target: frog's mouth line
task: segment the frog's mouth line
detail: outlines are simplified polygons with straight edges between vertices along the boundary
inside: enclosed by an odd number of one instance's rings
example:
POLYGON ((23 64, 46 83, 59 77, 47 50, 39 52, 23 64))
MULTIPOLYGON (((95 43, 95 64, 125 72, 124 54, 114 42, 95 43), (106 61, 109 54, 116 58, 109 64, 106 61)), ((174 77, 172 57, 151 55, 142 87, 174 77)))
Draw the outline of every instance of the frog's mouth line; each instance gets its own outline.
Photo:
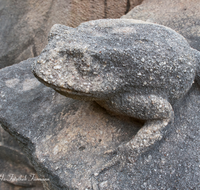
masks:
POLYGON ((60 93, 64 95, 64 93, 68 94, 74 96, 72 95, 77 96, 82 96, 90 98, 94 98, 91 96, 94 96, 90 93, 87 93, 74 90, 72 90, 68 88, 58 87, 52 84, 50 84, 45 81, 41 78, 37 76, 35 72, 33 71, 34 76, 42 83, 46 86, 49 87, 53 88, 55 90, 60 93))
POLYGON ((70 95, 84 96, 88 96, 89 97, 93 95, 89 93, 87 93, 81 92, 73 90, 66 88, 61 87, 57 87, 53 85, 50 85, 51 87, 57 91, 61 91, 65 93, 72 94, 70 95))

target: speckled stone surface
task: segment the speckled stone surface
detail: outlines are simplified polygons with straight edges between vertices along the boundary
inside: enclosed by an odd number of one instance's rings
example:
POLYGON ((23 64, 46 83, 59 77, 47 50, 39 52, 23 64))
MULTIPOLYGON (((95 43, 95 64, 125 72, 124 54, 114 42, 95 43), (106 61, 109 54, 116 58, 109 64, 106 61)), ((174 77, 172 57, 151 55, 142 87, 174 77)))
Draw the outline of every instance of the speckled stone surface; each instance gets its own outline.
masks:
POLYGON ((167 26, 173 29, 185 37, 190 45, 194 48, 200 51, 200 35, 199 31, 200 27, 200 1, 198 0, 144 0, 141 5, 138 6, 133 9, 127 14, 121 17, 124 19, 137 19, 141 20, 155 23, 167 26))
POLYGON ((147 152, 138 156, 133 162, 127 162, 126 166, 120 172, 118 163, 115 165, 100 172, 98 171, 104 163, 114 157, 116 153, 111 152, 121 143, 130 140, 131 137, 135 135, 141 125, 130 118, 118 117, 109 115, 106 111, 94 103, 70 99, 60 95, 50 88, 46 87, 38 82, 31 73, 31 65, 36 59, 30 59, 19 64, 0 70, 0 122, 6 130, 22 143, 26 152, 40 177, 48 178, 51 180, 44 183, 45 189, 75 189, 86 190, 90 189, 99 190, 104 190, 108 189, 113 190, 163 189, 200 189, 200 97, 200 88, 195 82, 189 91, 178 104, 174 106, 175 119, 173 124, 168 125, 164 138, 151 149, 147 152))
POLYGON ((59 189, 76 188, 84 189, 88 187, 92 188, 93 180, 92 176, 97 175, 101 170, 103 164, 117 154, 113 152, 121 143, 131 139, 137 132, 142 125, 129 118, 118 117, 110 116, 107 112, 94 102, 84 102, 67 98, 57 93, 53 90, 41 84, 33 75, 31 71, 31 65, 35 59, 30 59, 17 65, 0 70, 0 82, 1 91, 0 108, 0 122, 4 128, 17 138, 23 145, 27 154, 36 170, 40 178, 51 179, 44 184, 46 189, 59 189))
MULTIPOLYGON (((33 66, 33 74, 44 84, 51 87, 63 95, 76 99, 97 101, 96 102, 110 112, 119 115, 124 115, 145 121, 145 125, 130 142, 119 147, 122 157, 127 154, 139 154, 146 151, 157 141, 162 139, 164 130, 168 123, 174 119, 173 106, 186 94, 191 87, 195 79, 200 83, 199 76, 199 69, 200 53, 189 46, 188 42, 182 36, 171 29, 164 26, 137 20, 125 19, 102 19, 100 20, 85 22, 76 28, 72 28, 61 25, 54 25, 51 30, 48 44, 33 66)), ((118 156, 105 165, 110 166, 122 159, 118 156)), ((128 160, 132 162, 133 158, 128 160)))
MULTIPOLYGON (((191 86, 194 80, 199 62, 195 54, 200 55, 196 50, 192 49, 184 38, 173 30, 167 27, 137 20, 127 19, 104 19, 100 20, 86 22, 80 25, 76 28, 72 28, 62 25, 54 25, 51 30, 49 37, 49 42, 33 66, 33 72, 37 78, 46 84, 65 95, 71 97, 97 101, 101 104, 110 104, 110 110, 118 112, 122 112, 126 115, 134 116, 140 119, 156 119, 163 116, 153 116, 150 114, 134 113, 134 107, 132 111, 126 111, 127 104, 123 110, 123 105, 118 105, 118 99, 123 99, 125 104, 134 101, 130 99, 139 97, 152 95, 166 99, 172 104, 186 93, 191 86), (114 104, 111 99, 116 102, 114 104)), ((138 113, 139 108, 135 108, 138 113)), ((145 100, 137 100, 139 102, 145 100)))

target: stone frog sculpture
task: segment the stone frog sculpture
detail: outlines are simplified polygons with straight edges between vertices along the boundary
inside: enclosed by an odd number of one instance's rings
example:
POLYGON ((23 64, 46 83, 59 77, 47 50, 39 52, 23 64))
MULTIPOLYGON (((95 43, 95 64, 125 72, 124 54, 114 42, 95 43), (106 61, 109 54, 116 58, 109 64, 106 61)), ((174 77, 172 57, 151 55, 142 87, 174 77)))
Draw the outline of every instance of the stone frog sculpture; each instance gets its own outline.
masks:
POLYGON ((75 28, 59 25, 54 25, 51 30, 49 37, 49 43, 38 58, 37 62, 33 64, 33 74, 44 84, 51 87, 61 94, 71 98, 95 101, 107 110, 115 114, 128 116, 146 121, 144 125, 133 139, 122 146, 118 150, 133 152, 137 154, 142 152, 162 138, 162 131, 173 118, 173 110, 172 106, 186 94, 191 87, 195 79, 200 85, 199 74, 199 52, 191 48, 185 39, 180 35, 171 29, 164 26, 131 19, 105 19, 86 22, 75 28))

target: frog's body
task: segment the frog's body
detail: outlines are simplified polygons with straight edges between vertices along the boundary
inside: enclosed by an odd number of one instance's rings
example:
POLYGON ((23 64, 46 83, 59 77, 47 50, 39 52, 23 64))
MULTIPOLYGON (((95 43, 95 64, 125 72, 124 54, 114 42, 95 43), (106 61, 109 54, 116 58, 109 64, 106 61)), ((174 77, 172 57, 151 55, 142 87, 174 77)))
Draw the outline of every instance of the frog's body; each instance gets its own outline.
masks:
POLYGON ((129 144, 132 149, 139 147, 142 141, 143 147, 148 147, 162 136, 160 130, 166 126, 169 121, 173 118, 173 111, 172 106, 187 93, 195 79, 199 77, 199 67, 198 58, 200 57, 198 52, 190 47, 185 39, 180 35, 174 31, 166 27, 141 21, 121 19, 109 19, 86 22, 76 28, 72 28, 60 25, 55 25, 51 30, 49 38, 49 43, 42 53, 33 67, 33 71, 36 77, 45 84, 55 89, 55 90, 68 97, 95 101, 102 106, 111 112, 136 118, 147 121, 144 127, 138 133, 134 139, 129 144))

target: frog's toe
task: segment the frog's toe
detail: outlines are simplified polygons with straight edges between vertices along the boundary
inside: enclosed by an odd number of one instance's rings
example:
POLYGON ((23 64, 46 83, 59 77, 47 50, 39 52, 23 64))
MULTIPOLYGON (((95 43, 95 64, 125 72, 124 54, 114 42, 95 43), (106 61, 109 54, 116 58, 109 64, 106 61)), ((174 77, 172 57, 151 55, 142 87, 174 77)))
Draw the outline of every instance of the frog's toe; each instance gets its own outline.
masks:
POLYGON ((168 124, 171 120, 171 118, 168 119, 147 121, 143 127, 139 130, 135 137, 128 142, 125 146, 126 146, 126 150, 129 151, 129 160, 130 162, 130 157, 134 158, 149 150, 154 144, 162 139, 164 134, 164 130, 168 124))
POLYGON ((149 150, 154 144, 162 139, 163 135, 163 131, 168 124, 170 122, 171 118, 168 119, 147 121, 144 125, 138 132, 135 137, 128 142, 124 143, 123 143, 115 150, 111 150, 104 153, 106 154, 112 157, 112 158, 103 165, 99 171, 98 174, 104 172, 104 171, 109 169, 114 166, 118 165, 119 172, 120 171, 121 171, 125 168, 127 163, 134 163, 138 156, 139 156, 149 150))
POLYGON ((113 157, 108 161, 106 161, 104 165, 103 164, 99 170, 95 172, 96 176, 105 171, 115 166, 118 166, 119 170, 120 171, 124 170, 123 169, 126 165, 127 158, 125 145, 119 145, 121 146, 117 148, 117 149, 109 151, 107 151, 103 154, 108 155, 113 157))

